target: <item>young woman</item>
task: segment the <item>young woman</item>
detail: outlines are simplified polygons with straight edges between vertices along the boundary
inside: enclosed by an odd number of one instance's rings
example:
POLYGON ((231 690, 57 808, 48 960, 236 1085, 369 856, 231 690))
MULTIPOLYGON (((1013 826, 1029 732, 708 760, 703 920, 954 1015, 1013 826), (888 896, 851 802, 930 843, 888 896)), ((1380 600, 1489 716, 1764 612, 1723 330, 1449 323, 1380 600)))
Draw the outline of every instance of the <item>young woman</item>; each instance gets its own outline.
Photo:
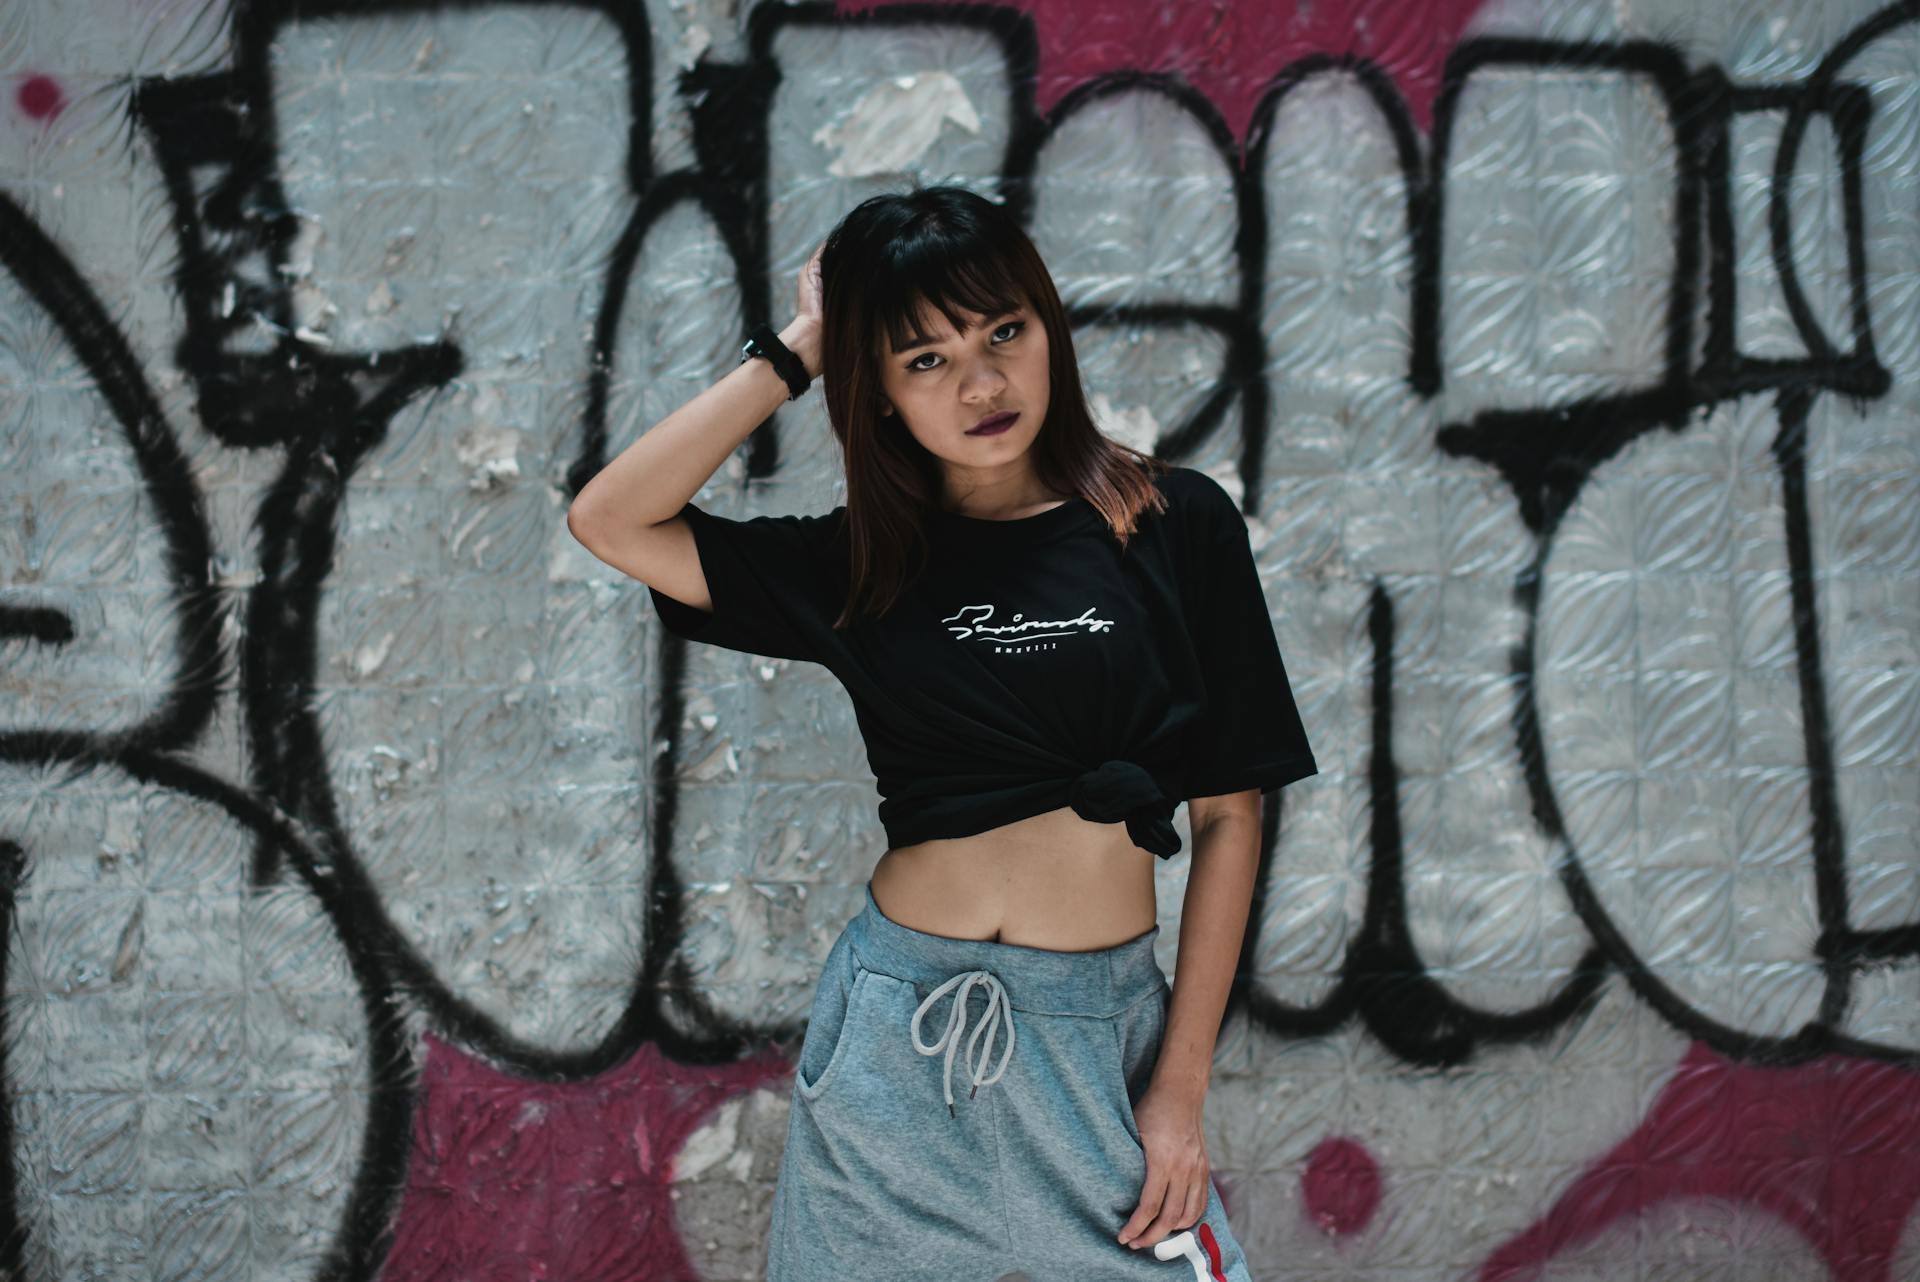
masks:
POLYGON ((999 206, 962 188, 932 187, 863 201, 833 231, 800 274, 797 317, 777 335, 761 326, 737 369, 649 430, 581 490, 569 526, 598 557, 645 583, 668 630, 710 645, 825 664, 848 690, 876 777, 886 841, 859 911, 829 950, 800 1053, 768 1244, 768 1282, 989 1282, 1015 1270, 1041 1282, 1186 1279, 1251 1282, 1210 1173, 1201 1120, 1214 1046, 1242 942, 1257 865, 1260 793, 1315 772, 1237 506, 1211 477, 1162 463, 1101 436, 1088 413, 1061 300, 1031 241, 999 206), (830 423, 846 464, 847 502, 826 514, 726 520, 687 502, 753 428, 822 373, 830 423), (1174 986, 1156 965, 1155 861, 1180 850, 1172 811, 1187 800, 1193 842, 1174 986))

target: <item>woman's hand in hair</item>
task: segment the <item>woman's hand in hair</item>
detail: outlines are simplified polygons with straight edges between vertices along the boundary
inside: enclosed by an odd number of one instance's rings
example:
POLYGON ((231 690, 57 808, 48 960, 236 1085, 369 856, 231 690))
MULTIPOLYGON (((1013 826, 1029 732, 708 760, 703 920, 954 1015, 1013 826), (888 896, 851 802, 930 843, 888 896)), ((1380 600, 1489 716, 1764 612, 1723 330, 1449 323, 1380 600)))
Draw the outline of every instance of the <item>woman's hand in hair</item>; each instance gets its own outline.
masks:
POLYGON ((823 293, 821 260, 825 245, 824 240, 814 251, 798 275, 796 291, 796 317, 780 334, 781 339, 801 359, 810 376, 817 377, 820 371, 819 336, 823 321, 823 293))
POLYGON ((821 261, 825 246, 824 240, 814 251, 798 275, 796 294, 797 318, 810 318, 817 323, 823 319, 823 289, 821 269, 821 261))

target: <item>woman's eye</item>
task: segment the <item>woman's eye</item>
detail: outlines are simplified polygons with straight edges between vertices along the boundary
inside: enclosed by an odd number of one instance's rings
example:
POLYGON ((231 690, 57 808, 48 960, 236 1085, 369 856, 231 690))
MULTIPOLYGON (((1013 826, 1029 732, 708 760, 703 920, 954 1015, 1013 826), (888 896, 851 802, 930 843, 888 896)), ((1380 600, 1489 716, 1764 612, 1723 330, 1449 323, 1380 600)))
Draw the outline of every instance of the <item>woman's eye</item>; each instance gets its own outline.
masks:
MULTIPOLYGON (((1026 327, 1027 322, 1021 321, 1005 322, 992 332, 996 336, 1008 329, 1015 331, 1003 341, 1009 341, 1026 327)), ((936 367, 930 365, 921 365, 920 361, 935 357, 935 353, 925 353, 913 359, 905 368, 910 372, 926 372, 936 367)))

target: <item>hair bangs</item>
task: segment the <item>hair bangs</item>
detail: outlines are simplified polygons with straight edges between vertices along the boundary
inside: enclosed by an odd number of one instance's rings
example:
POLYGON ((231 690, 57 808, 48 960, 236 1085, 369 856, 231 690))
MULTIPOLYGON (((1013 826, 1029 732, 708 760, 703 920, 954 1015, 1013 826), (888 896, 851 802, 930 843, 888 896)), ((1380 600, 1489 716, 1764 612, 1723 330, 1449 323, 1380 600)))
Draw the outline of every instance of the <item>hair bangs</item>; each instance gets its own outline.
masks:
POLYGON ((907 344, 931 337, 920 328, 928 307, 939 310, 956 332, 964 331, 968 314, 992 318, 1022 307, 1025 294, 1011 261, 986 247, 970 247, 975 252, 964 254, 932 237, 918 239, 899 256, 878 292, 881 298, 879 330, 896 351, 907 344))

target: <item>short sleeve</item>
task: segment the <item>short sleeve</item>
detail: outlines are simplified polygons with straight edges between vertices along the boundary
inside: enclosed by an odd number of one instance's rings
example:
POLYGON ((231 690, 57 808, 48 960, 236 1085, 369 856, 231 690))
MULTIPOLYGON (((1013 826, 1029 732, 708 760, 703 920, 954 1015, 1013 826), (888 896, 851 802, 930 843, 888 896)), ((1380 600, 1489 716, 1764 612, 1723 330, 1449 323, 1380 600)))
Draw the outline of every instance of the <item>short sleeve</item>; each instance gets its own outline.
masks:
POLYGON ((834 575, 835 530, 843 525, 841 507, 826 515, 760 516, 740 521, 716 516, 688 502, 680 512, 692 532, 713 608, 706 612, 648 587, 653 605, 667 631, 685 639, 757 655, 825 663, 828 651, 837 643, 832 625, 843 603, 831 586, 845 575, 834 575))
POLYGON ((1275 635, 1243 516, 1218 483, 1197 473, 1201 480, 1189 529, 1199 545, 1189 563, 1196 578, 1191 632, 1204 684, 1201 718, 1189 740, 1186 796, 1211 796, 1251 789, 1266 791, 1317 773, 1317 767, 1295 701, 1275 635))

